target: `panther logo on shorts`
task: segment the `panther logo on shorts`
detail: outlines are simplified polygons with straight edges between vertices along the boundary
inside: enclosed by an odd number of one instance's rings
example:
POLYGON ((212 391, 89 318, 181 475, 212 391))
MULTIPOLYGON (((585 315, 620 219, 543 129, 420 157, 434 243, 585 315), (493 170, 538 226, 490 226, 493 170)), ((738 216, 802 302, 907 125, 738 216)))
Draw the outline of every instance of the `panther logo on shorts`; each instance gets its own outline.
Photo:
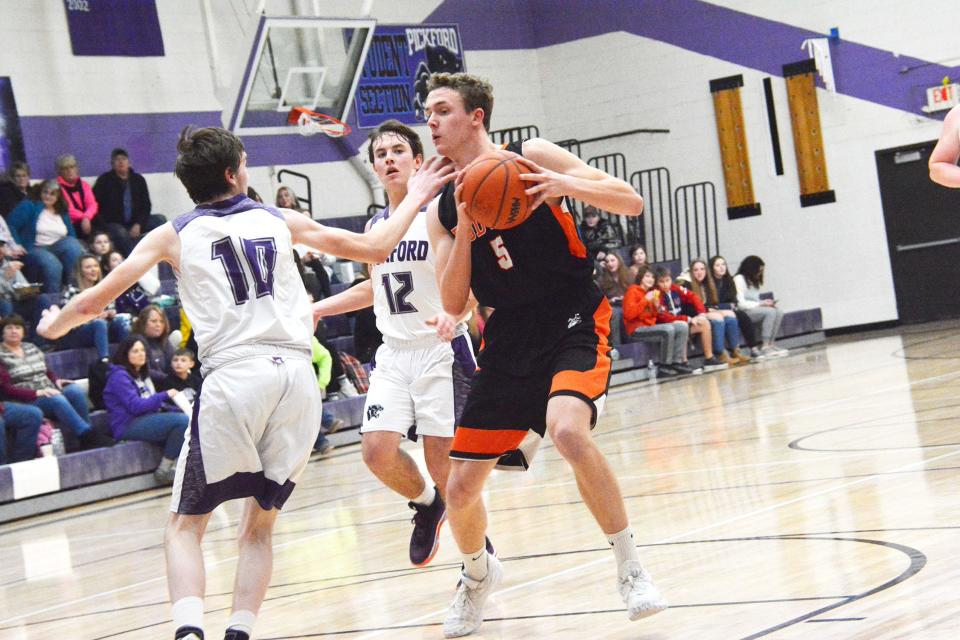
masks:
POLYGON ((378 404, 368 406, 366 413, 367 421, 372 420, 378 418, 383 410, 383 406, 378 404))

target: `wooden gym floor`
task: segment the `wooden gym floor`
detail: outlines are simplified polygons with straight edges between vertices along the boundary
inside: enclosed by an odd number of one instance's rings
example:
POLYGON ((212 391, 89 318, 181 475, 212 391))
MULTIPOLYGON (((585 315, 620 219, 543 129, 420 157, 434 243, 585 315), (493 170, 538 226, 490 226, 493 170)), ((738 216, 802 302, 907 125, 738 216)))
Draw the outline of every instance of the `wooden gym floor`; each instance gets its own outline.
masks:
MULTIPOLYGON (((661 385, 635 384, 614 389, 594 436, 619 475, 643 560, 672 604, 668 612, 630 624, 615 591, 612 553, 581 501, 569 470, 548 442, 527 474, 496 473, 487 486, 492 536, 505 567, 504 587, 491 601, 477 638, 807 639, 953 639, 960 633, 960 499, 960 323, 952 322, 831 340, 824 346, 796 351, 787 358, 661 385)), ((257 638, 441 638, 441 621, 457 581, 458 557, 447 527, 437 556, 429 567, 415 570, 406 563, 410 510, 366 471, 356 446, 313 462, 277 524, 274 576, 256 628, 257 638)), ((69 638, 73 640, 172 638, 161 542, 169 495, 159 490, 0 526, 0 639, 69 638)), ((239 504, 229 504, 215 512, 206 541, 208 638, 220 638, 229 608, 239 504)))

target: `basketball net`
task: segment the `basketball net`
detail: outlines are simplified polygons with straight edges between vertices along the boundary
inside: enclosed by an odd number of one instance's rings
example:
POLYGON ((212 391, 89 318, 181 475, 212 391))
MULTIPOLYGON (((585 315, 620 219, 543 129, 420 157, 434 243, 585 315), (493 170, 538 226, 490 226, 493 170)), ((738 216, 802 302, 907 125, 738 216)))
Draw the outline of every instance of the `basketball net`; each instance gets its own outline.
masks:
POLYGON ((331 116, 311 111, 303 107, 293 107, 288 116, 288 124, 296 124, 301 136, 311 136, 322 133, 330 137, 342 137, 351 133, 352 129, 349 125, 331 116))

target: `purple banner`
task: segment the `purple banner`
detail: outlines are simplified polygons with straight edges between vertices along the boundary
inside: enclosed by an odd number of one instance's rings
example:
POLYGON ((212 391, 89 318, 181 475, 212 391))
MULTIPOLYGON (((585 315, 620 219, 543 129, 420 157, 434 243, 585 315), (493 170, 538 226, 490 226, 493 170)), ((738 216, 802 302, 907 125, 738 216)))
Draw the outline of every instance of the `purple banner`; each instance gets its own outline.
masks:
POLYGON ((131 57, 164 56, 164 47, 155 0, 64 0, 73 53, 77 56, 126 56, 131 57))
POLYGON ((427 81, 431 73, 464 71, 463 49, 458 26, 453 24, 428 24, 424 25, 377 25, 365 62, 355 97, 359 127, 376 127, 385 120, 394 118, 406 124, 415 125, 424 123, 423 103, 426 98, 427 81))
POLYGON ((10 77, 0 77, 0 172, 7 170, 12 162, 25 160, 23 136, 10 77))

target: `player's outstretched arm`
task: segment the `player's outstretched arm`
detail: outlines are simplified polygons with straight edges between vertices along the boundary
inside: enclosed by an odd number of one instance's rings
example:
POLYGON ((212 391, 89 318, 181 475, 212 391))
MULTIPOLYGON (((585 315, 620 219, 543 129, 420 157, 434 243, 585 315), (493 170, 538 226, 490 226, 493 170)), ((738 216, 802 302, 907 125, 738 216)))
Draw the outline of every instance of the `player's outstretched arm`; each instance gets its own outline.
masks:
POLYGON ((465 206, 459 205, 459 217, 455 236, 452 238, 439 219, 439 199, 435 199, 429 206, 427 212, 427 223, 429 238, 436 254, 436 272, 443 308, 449 314, 455 317, 465 314, 470 296, 470 284, 472 269, 470 249, 473 233, 473 229, 465 212, 465 206))
POLYGON ((295 243, 304 244, 320 251, 341 257, 368 263, 379 263, 384 261, 400 241, 421 208, 435 196, 445 184, 456 177, 457 173, 450 159, 435 156, 429 159, 409 180, 407 195, 386 221, 376 225, 367 233, 359 234, 322 225, 294 212, 283 210, 295 243))
POLYGON ((335 295, 316 302, 312 306, 315 319, 359 310, 373 305, 374 299, 372 281, 367 280, 335 295))
POLYGON ((947 187, 960 188, 960 167, 957 166, 957 162, 960 157, 960 106, 954 106, 945 118, 942 132, 937 144, 931 154, 929 161, 929 174, 932 181, 947 187))
POLYGON ((97 317, 107 305, 134 284, 152 267, 161 261, 169 261, 176 267, 179 263, 180 239, 169 221, 147 234, 124 261, 113 270, 98 284, 75 295, 62 310, 55 306, 44 312, 36 332, 47 339, 56 339, 63 336, 71 330, 97 317))
POLYGON ((640 215, 643 210, 643 198, 626 182, 588 165, 575 155, 544 139, 536 138, 525 141, 523 147, 523 157, 519 160, 531 171, 520 175, 521 179, 535 183, 526 193, 535 199, 533 208, 547 200, 569 196, 608 212, 631 216, 640 215))

